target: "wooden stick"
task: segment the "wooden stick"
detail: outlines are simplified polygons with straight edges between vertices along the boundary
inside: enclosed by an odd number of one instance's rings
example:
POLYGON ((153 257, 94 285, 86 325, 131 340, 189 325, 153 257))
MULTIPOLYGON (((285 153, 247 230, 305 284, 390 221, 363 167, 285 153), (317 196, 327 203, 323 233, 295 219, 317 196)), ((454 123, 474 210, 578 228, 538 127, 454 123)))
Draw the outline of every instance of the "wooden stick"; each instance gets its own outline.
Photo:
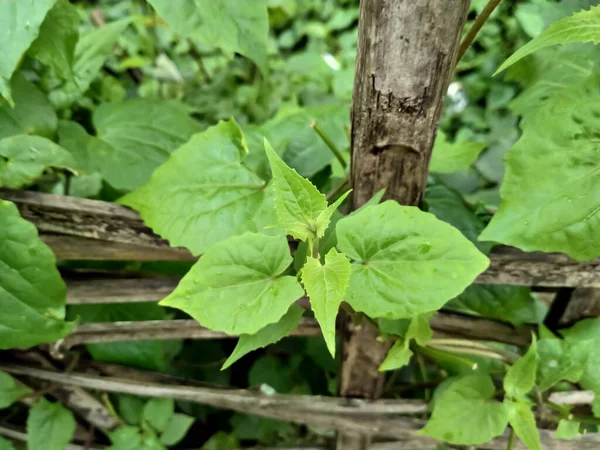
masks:
POLYGON ((476 19, 460 46, 459 53, 456 61, 460 61, 470 46, 474 41, 478 33, 493 12, 502 0, 490 0, 476 19))

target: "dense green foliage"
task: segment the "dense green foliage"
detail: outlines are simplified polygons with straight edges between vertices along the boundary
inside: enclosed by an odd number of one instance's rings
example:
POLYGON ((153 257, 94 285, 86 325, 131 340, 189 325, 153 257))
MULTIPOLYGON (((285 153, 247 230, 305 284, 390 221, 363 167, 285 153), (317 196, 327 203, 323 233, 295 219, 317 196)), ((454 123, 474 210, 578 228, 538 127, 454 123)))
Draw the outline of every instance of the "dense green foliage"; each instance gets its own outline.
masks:
MULTIPOLYGON (((540 325, 548 308, 529 288, 472 284, 488 266, 491 248, 500 242, 527 251, 562 252, 581 262, 600 257, 600 100, 597 44, 600 40, 600 6, 585 0, 502 2, 456 67, 434 149, 427 189, 422 207, 404 207, 379 195, 357 211, 349 212, 349 116, 357 38, 358 0, 81 0, 5 0, 0 3, 0 101, 0 188, 24 189, 115 202, 132 207, 156 234, 200 257, 196 264, 59 261, 11 201, 0 201, 0 351, 56 342, 71 333, 78 322, 109 322, 193 318, 210 330, 239 336, 236 346, 224 341, 137 341, 87 345, 81 357, 162 372, 222 386, 259 387, 265 392, 328 395, 337 393, 340 345, 335 326, 341 306, 356 321, 371 321, 393 345, 379 371, 391 371, 383 395, 428 399, 435 386, 429 420, 420 433, 457 446, 488 442, 509 429, 531 450, 541 449, 538 426, 542 409, 551 406, 550 421, 558 439, 570 439, 597 426, 600 408, 597 400, 587 417, 547 402, 545 394, 571 382, 600 395, 600 318, 582 321, 556 335, 542 327, 527 350, 499 344, 435 338, 428 321, 441 309, 513 323, 540 325), (59 270, 91 269, 183 276, 176 290, 159 303, 66 305, 66 288, 59 270), (287 338, 306 316, 318 321, 323 337, 287 338), (295 302, 305 296, 312 304, 309 312, 295 302)), ((119 421, 119 428, 100 438, 111 450, 184 448, 225 449, 249 445, 322 445, 331 432, 169 399, 147 399, 117 394, 101 398, 119 421)), ((11 423, 25 423, 29 449, 61 450, 75 437, 76 417, 65 407, 0 371, 0 417, 11 423), (18 401, 25 398, 32 400, 25 415, 18 401)), ((473 0, 467 28, 488 2, 473 0)), ((0 450, 14 447, 0 437, 0 450)))

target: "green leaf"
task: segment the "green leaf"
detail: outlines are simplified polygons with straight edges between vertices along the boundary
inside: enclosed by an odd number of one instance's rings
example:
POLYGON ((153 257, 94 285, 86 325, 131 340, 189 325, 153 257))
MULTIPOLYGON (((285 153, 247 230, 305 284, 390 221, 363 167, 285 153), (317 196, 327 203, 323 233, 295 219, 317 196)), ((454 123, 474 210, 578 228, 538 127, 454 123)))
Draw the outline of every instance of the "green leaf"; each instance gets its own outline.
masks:
POLYGON ((132 21, 132 16, 107 24, 81 35, 76 45, 73 67, 74 79, 68 79, 60 86, 52 90, 49 94, 50 101, 55 107, 60 108, 66 107, 79 98, 87 91, 93 81, 98 75, 107 58, 112 54, 115 43, 132 21))
POLYGON ((593 6, 589 10, 576 13, 569 17, 564 18, 552 25, 546 30, 527 44, 522 47, 503 63, 496 73, 499 73, 526 56, 534 52, 549 46, 577 43, 593 42, 596 45, 600 40, 600 6, 593 6))
POLYGON ((0 349, 9 349, 19 347, 29 347, 58 340, 73 330, 74 324, 64 322, 66 291, 66 287, 55 265, 55 258, 51 251, 39 238, 35 226, 21 218, 15 205, 11 202, 0 200, 0 312, 0 349))
POLYGON ((336 320, 340 304, 342 303, 349 281, 352 268, 350 262, 343 253, 338 253, 335 249, 331 249, 325 257, 325 262, 323 266, 318 258, 309 258, 302 270, 302 281, 310 299, 312 309, 319 324, 331 355, 335 358, 336 342, 336 320))
POLYGON ((493 400, 495 388, 491 378, 486 375, 468 375, 459 378, 453 382, 436 398, 430 420, 420 432, 421 433, 451 444, 460 445, 476 445, 485 443, 502 434, 506 427, 508 420, 508 409, 505 404, 493 400))
POLYGON ((80 21, 80 17, 75 6, 71 5, 68 0, 58 0, 51 10, 48 13, 44 21, 40 26, 39 35, 29 49, 29 54, 37 58, 45 64, 53 68, 64 78, 73 78, 73 66, 75 55, 75 49, 79 36, 77 28, 80 21))
POLYGON ((600 162, 595 132, 599 127, 600 96, 596 91, 589 91, 591 85, 585 84, 570 91, 582 101, 556 102, 548 101, 546 106, 522 120, 523 135, 505 157, 506 173, 501 190, 502 202, 498 211, 481 235, 480 240, 497 242, 518 247, 526 251, 563 252, 580 262, 600 256, 600 242, 595 238, 600 231, 600 162))
MULTIPOLYGON (((351 190, 341 195, 334 203, 328 206, 325 210, 321 212, 317 218, 316 223, 316 233, 318 237, 323 237, 328 228, 330 224, 330 220, 339 207, 351 192, 351 190)), ((337 223, 337 220, 334 222, 337 223)))
POLYGON ((537 367, 537 344, 535 335, 533 335, 531 344, 527 352, 509 368, 504 379, 504 388, 507 394, 512 397, 523 397, 532 390, 535 384, 537 367))
POLYGON ((221 370, 225 370, 245 355, 255 350, 277 342, 288 335, 297 328, 302 318, 304 310, 298 305, 292 304, 287 312, 277 323, 273 323, 263 328, 253 335, 245 334, 241 335, 235 348, 232 353, 223 365, 221 370))
POLYGON ((345 299, 355 310, 365 312, 369 317, 406 318, 439 309, 450 299, 461 293, 489 264, 489 260, 474 247, 458 230, 415 207, 404 207, 391 200, 376 206, 371 206, 356 214, 340 220, 337 225, 338 248, 354 261, 352 275, 345 299), (428 279, 432 282, 423 284, 423 279, 428 279))
POLYGON ((143 219, 154 231, 170 241, 172 246, 185 246, 195 254, 201 254, 214 244, 230 237, 249 231, 259 231, 259 226, 255 224, 255 218, 259 214, 261 205, 270 200, 267 196, 263 181, 242 164, 242 158, 247 152, 244 138, 237 124, 232 122, 223 122, 194 137, 173 153, 168 162, 157 169, 147 184, 120 200, 139 211, 143 219))
POLYGON ((32 184, 47 168, 72 169, 76 164, 70 153, 48 139, 37 136, 18 135, 0 140, 0 186, 18 189, 32 184))
POLYGON ((251 59, 265 72, 266 68, 267 44, 269 21, 266 0, 224 0, 216 2, 211 0, 148 0, 157 12, 177 33, 201 42, 206 45, 220 48, 227 52, 237 52, 251 59))
POLYGON ((12 442, 2 437, 0 437, 0 450, 15 450, 15 448, 12 443, 12 442))
MULTIPOLYGON (((159 371, 167 369, 170 365, 172 360, 179 352, 182 346, 182 340, 138 340, 107 343, 90 344, 86 345, 88 351, 95 360, 132 366, 144 369, 159 371)), ((137 321, 155 321, 168 319, 166 310, 155 303, 137 303, 135 304, 108 304, 86 305, 74 305, 69 308, 69 317, 78 318, 84 323, 130 322, 137 321)))
POLYGON ((573 382, 578 382, 582 375, 586 365, 589 349, 575 343, 570 342, 560 339, 553 338, 549 339, 540 339, 537 344, 538 358, 537 376, 536 385, 542 391, 546 391, 561 380, 565 380, 573 382))
POLYGON ((278 322, 287 311, 292 303, 303 295, 304 291, 293 276, 280 276, 292 262, 286 236, 269 236, 248 233, 216 244, 206 252, 183 279, 174 292, 160 303, 165 306, 176 307, 188 313, 204 326, 215 331, 222 331, 229 334, 254 334, 269 324, 278 322))
POLYGON ((0 409, 8 407, 25 395, 30 393, 33 391, 26 386, 19 383, 11 376, 4 372, 0 371, 0 409))
POLYGON ((3 0, 0 4, 0 27, 3 31, 0 38, 0 46, 3 50, 0 60, 0 95, 12 103, 10 87, 10 80, 23 55, 38 35, 40 27, 46 15, 56 0, 3 0))
POLYGON ((118 394, 116 397, 119 416, 123 418, 129 425, 140 425, 142 421, 145 402, 143 398, 137 396, 126 394, 118 394))
POLYGON ((163 432, 174 414, 174 409, 175 407, 173 398, 153 398, 148 401, 144 407, 143 412, 143 420, 150 424, 156 431, 163 432))
POLYGON ((413 354, 409 347, 409 339, 402 339, 395 342, 383 361, 378 370, 383 371, 395 370, 409 364, 411 358, 413 354))
POLYGON ((109 434, 110 439, 113 445, 107 448, 110 450, 167 450, 151 429, 145 429, 142 433, 139 428, 129 426, 127 427, 122 427, 109 434))
POLYGON ((440 129, 437 136, 433 150, 430 168, 430 172, 449 173, 467 169, 474 163, 481 152, 486 147, 486 143, 474 142, 449 142, 447 136, 440 129))
POLYGON ((529 405, 523 402, 504 401, 507 405, 509 422, 515 433, 523 443, 531 450, 541 450, 541 442, 534 415, 529 405))
POLYGON ((177 414, 179 413, 172 415, 166 427, 160 437, 162 443, 168 446, 173 446, 180 442, 186 435, 196 418, 182 414, 177 414))
POLYGON ((405 336, 406 339, 414 339, 419 346, 424 346, 430 341, 433 336, 433 331, 431 328, 429 321, 434 314, 434 312, 429 313, 421 314, 411 318, 409 326, 405 336))
POLYGON ((553 436, 554 439, 558 439, 571 440, 578 436, 580 427, 580 422, 572 420, 561 419, 558 425, 556 432, 553 436))
POLYGON ((27 421, 27 442, 29 450, 64 450, 73 438, 75 432, 76 424, 73 414, 59 403, 51 403, 42 397, 31 409, 27 421))
POLYGON ((11 89, 15 107, 11 107, 7 102, 0 102, 0 139, 11 136, 25 134, 42 136, 48 138, 52 138, 57 128, 57 115, 45 96, 36 86, 19 73, 16 73, 11 80, 11 89))
POLYGON ((325 198, 310 181, 300 176, 295 170, 288 167, 274 151, 269 142, 265 140, 265 149, 270 163, 273 179, 275 198, 275 208, 279 220, 278 227, 285 229, 287 234, 291 235, 298 239, 306 241, 323 235, 325 230, 317 230, 317 220, 322 212, 326 210, 327 203, 325 198), (321 235, 316 234, 321 231, 321 235))
POLYGON ((234 450, 240 447, 239 441, 234 434, 228 434, 222 431, 220 431, 211 436, 211 438, 202 446, 202 450, 234 450))
POLYGON ((105 103, 95 110, 92 118, 99 139, 110 146, 111 150, 95 147, 95 154, 88 150, 89 157, 93 159, 107 181, 117 189, 126 190, 133 190, 147 182, 155 169, 168 160, 170 155, 179 147, 186 143, 194 134, 200 131, 200 124, 190 117, 188 108, 182 104, 174 101, 160 101, 148 99, 136 99, 115 103, 105 103))

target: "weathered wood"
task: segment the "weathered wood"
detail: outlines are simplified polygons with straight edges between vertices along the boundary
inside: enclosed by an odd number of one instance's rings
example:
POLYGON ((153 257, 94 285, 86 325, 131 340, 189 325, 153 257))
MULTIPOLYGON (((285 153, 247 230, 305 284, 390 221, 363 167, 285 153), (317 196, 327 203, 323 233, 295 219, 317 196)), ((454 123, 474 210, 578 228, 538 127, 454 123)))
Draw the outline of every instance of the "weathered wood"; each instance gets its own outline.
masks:
POLYGON ((67 304, 95 304, 128 303, 159 301, 167 297, 177 286, 180 280, 179 278, 164 277, 154 278, 109 276, 107 273, 100 276, 86 276, 74 277, 64 276, 67 286, 67 304))
POLYGON ((561 327, 568 327, 583 319, 600 317, 600 289, 586 288, 575 288, 567 304, 563 314, 558 321, 558 325, 561 327))
MULTIPOLYGON (((353 209, 358 209, 382 189, 386 189, 385 198, 395 200, 404 205, 417 205, 421 202, 427 182, 428 168, 444 98, 455 64, 459 40, 469 6, 470 0, 363 0, 360 5, 359 32, 352 112, 351 176, 353 209)), ((377 370, 391 345, 377 341, 377 332, 367 323, 358 328, 348 323, 344 339, 342 370, 340 380, 340 395, 374 398, 381 394, 382 376, 377 370)), ((367 449, 369 437, 358 438, 341 434, 337 446, 338 450, 367 449)))

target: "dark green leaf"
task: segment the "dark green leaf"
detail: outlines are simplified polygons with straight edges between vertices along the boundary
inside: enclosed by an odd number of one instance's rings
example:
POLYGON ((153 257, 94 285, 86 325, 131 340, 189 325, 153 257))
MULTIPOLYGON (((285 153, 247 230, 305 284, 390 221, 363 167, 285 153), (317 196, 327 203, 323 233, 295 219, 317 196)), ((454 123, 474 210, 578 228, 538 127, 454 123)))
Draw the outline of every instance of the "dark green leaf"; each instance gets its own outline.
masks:
POLYGON ((64 450, 72 439, 75 432, 76 424, 73 414, 59 403, 52 403, 42 398, 31 408, 27 421, 27 442, 29 450, 64 450))
POLYGON ((143 412, 143 420, 152 426, 156 431, 163 432, 174 414, 174 400, 171 398, 153 398, 148 401, 144 407, 143 412))
POLYGON ((30 393, 33 391, 26 386, 19 383, 11 376, 4 372, 0 371, 0 409, 8 407, 25 395, 30 393))
POLYGON ((185 437, 190 428, 193 424, 195 420, 193 417, 182 414, 173 414, 160 437, 162 443, 168 446, 174 446, 185 437))

